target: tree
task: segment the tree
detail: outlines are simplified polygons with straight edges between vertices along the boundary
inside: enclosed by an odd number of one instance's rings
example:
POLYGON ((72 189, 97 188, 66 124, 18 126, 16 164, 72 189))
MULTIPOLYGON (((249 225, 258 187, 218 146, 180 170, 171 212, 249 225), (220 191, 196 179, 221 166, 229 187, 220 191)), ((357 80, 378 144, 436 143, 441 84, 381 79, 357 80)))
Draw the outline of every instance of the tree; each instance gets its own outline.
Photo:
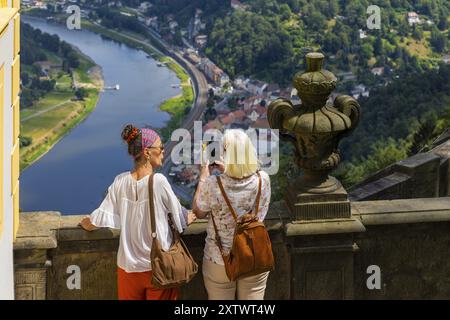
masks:
POLYGON ((287 4, 282 4, 280 7, 280 15, 282 20, 287 20, 291 17, 292 13, 291 9, 290 8, 287 4))
POLYGON ((381 37, 377 37, 374 43, 373 49, 374 53, 376 56, 383 55, 384 53, 383 42, 381 37))
POLYGON ((78 100, 84 100, 84 98, 86 98, 89 94, 87 90, 88 89, 82 88, 78 88, 75 92, 75 96, 76 96, 78 100))
POLYGON ((443 9, 439 17, 439 21, 437 25, 438 29, 442 31, 446 30, 448 27, 448 11, 446 15, 444 12, 444 10, 443 9))
POLYGON ((68 66, 75 69, 79 67, 80 66, 80 62, 78 56, 75 52, 70 52, 67 57, 68 66))
POLYGON ((447 40, 444 35, 444 34, 435 28, 434 28, 431 33, 430 43, 434 48, 437 52, 443 52, 445 49, 447 44, 447 40))

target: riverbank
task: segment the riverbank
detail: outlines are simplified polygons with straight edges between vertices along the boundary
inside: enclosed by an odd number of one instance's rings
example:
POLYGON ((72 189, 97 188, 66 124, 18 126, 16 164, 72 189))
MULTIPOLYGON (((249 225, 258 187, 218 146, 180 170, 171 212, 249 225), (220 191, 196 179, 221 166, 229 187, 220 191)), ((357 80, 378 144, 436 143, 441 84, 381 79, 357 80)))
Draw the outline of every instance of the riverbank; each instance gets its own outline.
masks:
MULTIPOLYGON (((98 34, 108 39, 119 42, 136 49, 141 50, 148 54, 149 56, 158 61, 165 64, 168 68, 174 72, 181 82, 182 93, 167 100, 161 103, 160 109, 170 114, 171 117, 164 127, 158 128, 163 138, 166 142, 170 141, 170 136, 173 131, 181 126, 183 118, 190 110, 194 101, 194 90, 191 83, 189 74, 182 66, 173 59, 164 54, 158 47, 159 44, 155 43, 152 38, 146 38, 140 34, 124 31, 118 32, 104 27, 87 19, 82 19, 81 26, 82 28, 98 34)), ((42 18, 47 18, 45 11, 39 10, 30 10, 26 14, 42 18)), ((60 15, 54 18, 57 23, 65 23, 66 15, 60 15)))
POLYGON ((173 131, 181 126, 183 118, 189 113, 194 101, 194 92, 189 75, 184 68, 173 59, 165 55, 158 49, 154 45, 150 43, 151 39, 145 39, 142 35, 125 31, 121 33, 111 30, 85 19, 82 22, 82 27, 110 39, 127 45, 145 52, 154 59, 162 63, 176 74, 181 83, 182 93, 167 100, 161 103, 160 109, 172 115, 165 127, 159 128, 161 135, 165 141, 170 141, 170 136, 173 131))
POLYGON ((32 107, 21 110, 21 136, 28 138, 31 143, 20 148, 20 169, 22 171, 46 154, 57 143, 76 126, 85 119, 96 108, 100 93, 104 86, 103 78, 100 66, 96 65, 94 61, 75 48, 75 50, 80 61, 80 66, 72 70, 70 75, 56 70, 49 72, 49 78, 56 81, 55 89, 34 103, 32 107), (83 88, 86 95, 82 100, 77 99, 75 94, 74 83, 76 88, 83 88))

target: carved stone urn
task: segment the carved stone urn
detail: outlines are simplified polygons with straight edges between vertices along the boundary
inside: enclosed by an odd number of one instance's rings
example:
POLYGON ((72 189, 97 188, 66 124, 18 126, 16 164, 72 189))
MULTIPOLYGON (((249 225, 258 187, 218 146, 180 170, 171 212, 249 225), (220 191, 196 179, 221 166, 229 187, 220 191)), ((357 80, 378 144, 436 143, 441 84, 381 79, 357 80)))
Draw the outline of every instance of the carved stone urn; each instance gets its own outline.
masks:
POLYGON ((294 105, 288 99, 277 99, 268 106, 268 118, 271 128, 280 130, 280 137, 293 143, 296 151, 296 163, 302 170, 302 174, 290 187, 291 200, 295 203, 306 200, 317 199, 321 201, 325 199, 346 200, 347 194, 338 180, 328 174, 337 167, 340 161, 338 146, 341 139, 351 133, 358 124, 360 117, 360 107, 357 101, 352 97, 344 95, 337 96, 333 102, 328 101, 331 93, 336 87, 337 79, 334 74, 322 68, 324 55, 320 53, 310 53, 306 55, 307 68, 305 72, 296 74, 293 80, 293 85, 297 90, 302 104, 294 105))

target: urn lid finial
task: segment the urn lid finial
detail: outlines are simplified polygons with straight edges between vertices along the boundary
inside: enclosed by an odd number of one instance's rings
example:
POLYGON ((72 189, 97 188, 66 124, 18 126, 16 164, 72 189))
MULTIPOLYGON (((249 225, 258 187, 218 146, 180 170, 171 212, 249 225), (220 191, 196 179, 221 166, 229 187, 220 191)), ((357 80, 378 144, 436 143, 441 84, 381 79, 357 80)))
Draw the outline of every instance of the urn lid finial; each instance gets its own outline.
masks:
POLYGON ((306 54, 306 60, 307 68, 304 73, 297 73, 294 78, 293 83, 298 92, 300 97, 304 102, 309 103, 318 104, 318 105, 322 104, 336 87, 337 79, 334 74, 329 71, 321 68, 325 57, 322 53, 316 52, 306 54))
POLYGON ((306 72, 316 72, 321 70, 322 68, 324 57, 325 56, 321 53, 315 52, 311 53, 308 53, 306 56, 307 69, 306 72))

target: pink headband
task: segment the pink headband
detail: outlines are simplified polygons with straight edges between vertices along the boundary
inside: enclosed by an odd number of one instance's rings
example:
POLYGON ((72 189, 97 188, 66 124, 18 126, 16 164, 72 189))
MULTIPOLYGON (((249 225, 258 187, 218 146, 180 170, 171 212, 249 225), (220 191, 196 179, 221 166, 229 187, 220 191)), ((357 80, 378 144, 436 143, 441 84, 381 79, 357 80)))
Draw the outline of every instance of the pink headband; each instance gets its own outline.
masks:
POLYGON ((141 130, 142 142, 142 152, 135 156, 137 158, 143 153, 145 149, 151 147, 159 138, 160 140, 160 136, 153 130, 145 128, 142 128, 141 130))

